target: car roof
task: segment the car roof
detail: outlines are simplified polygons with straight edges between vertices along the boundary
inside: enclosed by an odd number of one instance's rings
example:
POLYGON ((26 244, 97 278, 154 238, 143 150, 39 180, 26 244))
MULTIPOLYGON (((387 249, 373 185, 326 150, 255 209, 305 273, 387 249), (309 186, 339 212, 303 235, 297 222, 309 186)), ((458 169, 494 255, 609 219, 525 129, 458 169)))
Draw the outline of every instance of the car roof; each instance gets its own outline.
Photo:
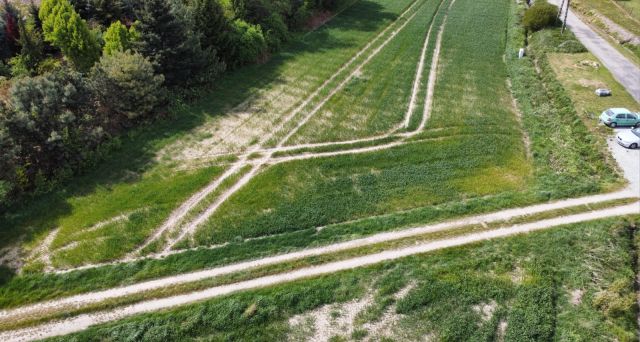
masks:
POLYGON ((610 108, 609 110, 613 112, 615 114, 624 114, 631 113, 631 111, 625 108, 610 108))

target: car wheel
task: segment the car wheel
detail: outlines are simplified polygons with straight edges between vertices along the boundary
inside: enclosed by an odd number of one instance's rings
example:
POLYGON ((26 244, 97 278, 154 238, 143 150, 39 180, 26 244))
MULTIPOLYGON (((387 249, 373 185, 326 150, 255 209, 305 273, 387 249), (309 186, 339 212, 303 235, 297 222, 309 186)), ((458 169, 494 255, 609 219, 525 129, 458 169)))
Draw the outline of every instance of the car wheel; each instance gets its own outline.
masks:
POLYGON ((612 128, 616 128, 617 127, 617 123, 616 122, 612 122, 611 124, 610 122, 610 127, 612 128))
POLYGON ((640 128, 640 122, 636 124, 635 127, 636 128, 640 128))
POLYGON ((638 148, 638 144, 636 143, 634 143, 629 146, 630 149, 634 149, 638 148))

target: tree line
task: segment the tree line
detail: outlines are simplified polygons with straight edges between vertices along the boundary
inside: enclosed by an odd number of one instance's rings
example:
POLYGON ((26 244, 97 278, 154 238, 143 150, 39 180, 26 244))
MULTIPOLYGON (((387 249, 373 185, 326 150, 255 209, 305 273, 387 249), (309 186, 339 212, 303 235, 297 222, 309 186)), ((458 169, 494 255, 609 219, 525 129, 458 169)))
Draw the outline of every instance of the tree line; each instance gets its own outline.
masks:
POLYGON ((0 4, 0 209, 23 194, 44 191, 51 185, 72 175, 96 159, 114 137, 133 127, 149 121, 167 108, 169 94, 204 85, 223 72, 263 60, 276 51, 291 37, 292 32, 303 30, 313 15, 320 12, 336 10, 342 0, 45 0, 38 3, 13 3, 6 0, 0 4))

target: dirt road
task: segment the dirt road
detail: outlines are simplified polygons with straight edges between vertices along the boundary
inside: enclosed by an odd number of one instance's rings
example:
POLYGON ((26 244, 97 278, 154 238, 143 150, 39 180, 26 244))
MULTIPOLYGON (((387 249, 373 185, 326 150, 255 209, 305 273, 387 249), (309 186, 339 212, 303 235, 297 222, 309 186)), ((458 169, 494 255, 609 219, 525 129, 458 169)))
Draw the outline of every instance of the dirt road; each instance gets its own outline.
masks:
POLYGON ((550 228, 562 225, 618 216, 634 214, 640 214, 640 202, 613 208, 545 220, 493 230, 425 243, 418 245, 330 263, 314 267, 305 268, 290 272, 250 280, 228 285, 214 287, 200 291, 159 299, 151 300, 112 310, 80 315, 66 320, 57 321, 30 328, 0 333, 0 341, 23 341, 63 335, 83 330, 92 325, 99 324, 121 319, 132 315, 176 307, 233 293, 238 291, 254 289, 337 272, 367 266, 386 261, 396 260, 405 257, 441 249, 465 245, 491 239, 506 237, 550 228))

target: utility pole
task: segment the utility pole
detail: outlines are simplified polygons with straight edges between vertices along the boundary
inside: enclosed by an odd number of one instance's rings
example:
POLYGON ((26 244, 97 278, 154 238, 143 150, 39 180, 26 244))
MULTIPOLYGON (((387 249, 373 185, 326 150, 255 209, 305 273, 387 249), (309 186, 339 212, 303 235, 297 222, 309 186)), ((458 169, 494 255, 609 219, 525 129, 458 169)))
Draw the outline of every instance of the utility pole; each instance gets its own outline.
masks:
POLYGON ((562 0, 562 1, 559 8, 557 16, 557 19, 560 19, 561 18, 563 7, 564 9, 565 0, 562 0))
POLYGON ((570 0, 567 0, 567 2, 566 9, 562 26, 561 33, 562 35, 564 32, 566 27, 566 23, 569 10, 570 6, 570 0))

